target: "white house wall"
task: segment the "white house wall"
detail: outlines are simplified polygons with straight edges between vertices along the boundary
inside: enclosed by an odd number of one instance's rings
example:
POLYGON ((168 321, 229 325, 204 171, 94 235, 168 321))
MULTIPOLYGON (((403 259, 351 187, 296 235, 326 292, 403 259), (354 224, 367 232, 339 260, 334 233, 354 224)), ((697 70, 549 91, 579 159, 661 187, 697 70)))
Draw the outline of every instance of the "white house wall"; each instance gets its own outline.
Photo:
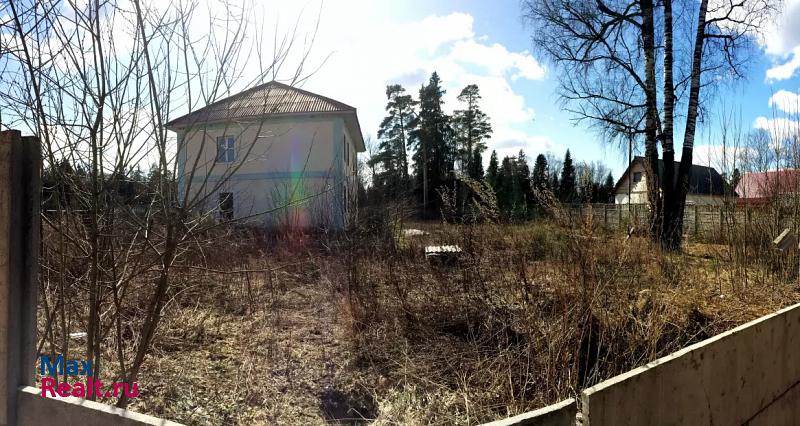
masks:
POLYGON ((182 197, 188 193, 189 205, 194 205, 191 200, 203 200, 197 207, 207 213, 217 211, 220 192, 234 193, 234 216, 252 221, 261 221, 268 225, 287 222, 304 226, 311 226, 323 223, 341 227, 346 216, 345 196, 349 192, 344 185, 356 159, 352 140, 346 132, 343 119, 334 115, 279 117, 256 123, 236 123, 209 125, 204 128, 179 132, 179 183, 182 197), (236 140, 236 160, 232 163, 216 163, 216 139, 220 136, 234 136, 236 140), (345 145, 349 151, 348 156, 349 162, 345 164, 345 145))
MULTIPOLYGON (((630 172, 624 175, 618 188, 618 191, 615 195, 615 204, 629 204, 628 189, 629 182, 631 183, 630 196, 630 204, 648 204, 646 175, 644 171, 644 165, 640 162, 635 162, 632 166, 630 172), (637 183, 633 184, 631 180, 634 172, 642 172, 642 179, 637 183)), ((720 195, 687 194, 686 200, 688 205, 712 205, 719 206, 724 204, 724 197, 720 195)))

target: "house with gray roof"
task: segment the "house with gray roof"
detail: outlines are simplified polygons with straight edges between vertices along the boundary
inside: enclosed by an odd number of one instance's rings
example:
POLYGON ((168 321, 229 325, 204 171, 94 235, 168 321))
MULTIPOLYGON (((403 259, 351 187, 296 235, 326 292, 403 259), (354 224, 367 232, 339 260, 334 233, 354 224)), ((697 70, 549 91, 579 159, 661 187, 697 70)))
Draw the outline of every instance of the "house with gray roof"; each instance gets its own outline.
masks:
POLYGON ((166 127, 177 134, 177 173, 180 203, 197 207, 198 213, 217 219, 273 226, 343 228, 354 206, 356 193, 357 153, 366 151, 355 108, 338 101, 288 85, 272 81, 213 103, 169 122, 166 127))
MULTIPOLYGON (((686 199, 687 205, 722 205, 724 201, 724 181, 721 175, 712 167, 701 166, 692 164, 689 187, 686 199)), ((614 192, 615 204, 644 204, 648 203, 647 194, 647 184, 644 165, 644 157, 636 156, 615 185, 614 192)), ((664 161, 659 159, 658 175, 663 177, 664 161)), ((677 178, 679 162, 674 162, 673 167, 677 178)))

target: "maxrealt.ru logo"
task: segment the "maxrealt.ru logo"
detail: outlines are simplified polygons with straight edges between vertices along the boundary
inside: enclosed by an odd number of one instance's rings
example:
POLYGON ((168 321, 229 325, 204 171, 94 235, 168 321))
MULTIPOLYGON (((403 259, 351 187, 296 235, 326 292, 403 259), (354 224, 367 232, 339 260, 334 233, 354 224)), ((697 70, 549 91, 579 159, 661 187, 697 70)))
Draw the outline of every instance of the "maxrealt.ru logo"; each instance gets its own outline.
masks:
POLYGON ((102 397, 119 397, 124 391, 125 397, 138 397, 138 383, 113 382, 105 387, 101 380, 95 380, 91 361, 79 360, 65 360, 62 355, 57 355, 53 361, 46 355, 41 355, 39 359, 39 369, 41 377, 41 397, 63 397, 72 396, 81 398, 102 397), (65 381, 58 383, 56 377, 65 375, 70 376, 86 376, 86 383, 78 381, 69 383, 65 381))

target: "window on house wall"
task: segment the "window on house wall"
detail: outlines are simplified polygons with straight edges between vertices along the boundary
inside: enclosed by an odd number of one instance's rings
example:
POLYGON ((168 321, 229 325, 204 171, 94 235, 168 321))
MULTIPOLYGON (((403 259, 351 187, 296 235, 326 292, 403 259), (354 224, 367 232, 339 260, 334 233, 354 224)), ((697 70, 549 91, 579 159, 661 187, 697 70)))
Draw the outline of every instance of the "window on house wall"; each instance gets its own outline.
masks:
POLYGON ((233 193, 229 192, 219 192, 219 215, 221 221, 229 221, 234 219, 234 204, 233 193))
POLYGON ((235 137, 231 136, 221 136, 217 138, 217 156, 216 161, 220 163, 229 163, 235 161, 235 137))
POLYGON ((633 175, 633 183, 635 184, 639 183, 642 179, 642 172, 634 172, 633 175))

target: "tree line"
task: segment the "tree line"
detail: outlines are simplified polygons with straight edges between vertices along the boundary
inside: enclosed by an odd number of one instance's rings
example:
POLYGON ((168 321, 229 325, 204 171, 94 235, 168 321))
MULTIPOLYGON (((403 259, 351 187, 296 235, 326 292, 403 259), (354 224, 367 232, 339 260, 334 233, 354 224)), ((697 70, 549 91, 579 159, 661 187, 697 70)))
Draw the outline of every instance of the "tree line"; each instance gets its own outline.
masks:
POLYGON ((469 186, 462 183, 464 179, 482 183, 493 190, 499 211, 505 218, 527 218, 535 214, 538 204, 535 195, 537 191, 550 191, 561 201, 567 203, 591 202, 596 203, 613 202, 614 179, 607 167, 600 163, 575 164, 568 149, 562 161, 549 155, 538 154, 531 172, 526 153, 522 150, 515 156, 505 156, 501 162, 496 151, 492 151, 488 166, 484 171, 483 158, 493 131, 489 116, 480 109, 480 89, 475 83, 464 87, 458 96, 459 107, 449 116, 443 109, 445 91, 438 73, 433 72, 427 83, 421 86, 416 99, 399 84, 391 84, 386 87, 386 114, 377 131, 378 143, 370 147, 366 163, 371 183, 366 192, 367 202, 378 203, 391 199, 406 198, 416 202, 421 217, 433 218, 441 213, 442 203, 441 190, 452 190, 456 195, 456 203, 463 209, 471 195, 469 186))

